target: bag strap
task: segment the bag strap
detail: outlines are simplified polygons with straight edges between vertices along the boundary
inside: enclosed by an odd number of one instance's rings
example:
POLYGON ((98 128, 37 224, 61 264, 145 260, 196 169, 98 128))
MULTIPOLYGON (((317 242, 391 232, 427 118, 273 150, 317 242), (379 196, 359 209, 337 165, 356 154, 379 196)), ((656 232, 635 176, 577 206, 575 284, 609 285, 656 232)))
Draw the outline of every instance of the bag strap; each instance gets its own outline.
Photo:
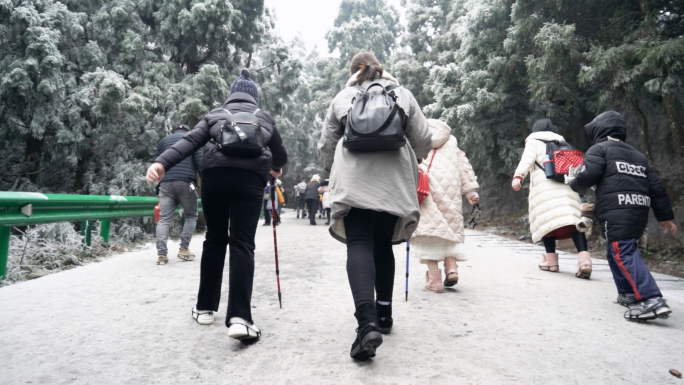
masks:
POLYGON ((432 154, 431 160, 428 167, 427 171, 429 174, 429 171, 431 167, 433 161, 436 153, 437 151, 437 149, 434 149, 433 152, 433 156, 432 154))
POLYGON ((379 128, 372 132, 368 133, 361 133, 357 131, 353 128, 353 123, 350 127, 353 132, 357 135, 361 137, 369 137, 377 134, 385 130, 392 122, 394 118, 398 112, 399 108, 398 104, 395 104, 392 109, 388 117, 385 121, 379 128))
POLYGON ((253 113, 254 116, 257 116, 257 114, 260 110, 258 107, 253 113))

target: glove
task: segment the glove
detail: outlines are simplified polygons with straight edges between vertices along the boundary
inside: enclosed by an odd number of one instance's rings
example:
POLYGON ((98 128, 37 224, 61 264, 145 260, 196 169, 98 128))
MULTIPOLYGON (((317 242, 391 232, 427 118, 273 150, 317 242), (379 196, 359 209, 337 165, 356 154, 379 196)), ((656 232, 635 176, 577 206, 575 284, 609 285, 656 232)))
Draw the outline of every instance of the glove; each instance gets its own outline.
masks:
POLYGON ((565 184, 569 184, 578 176, 580 172, 584 171, 585 167, 586 166, 583 165, 575 167, 570 167, 568 171, 568 174, 564 176, 564 181, 565 184))

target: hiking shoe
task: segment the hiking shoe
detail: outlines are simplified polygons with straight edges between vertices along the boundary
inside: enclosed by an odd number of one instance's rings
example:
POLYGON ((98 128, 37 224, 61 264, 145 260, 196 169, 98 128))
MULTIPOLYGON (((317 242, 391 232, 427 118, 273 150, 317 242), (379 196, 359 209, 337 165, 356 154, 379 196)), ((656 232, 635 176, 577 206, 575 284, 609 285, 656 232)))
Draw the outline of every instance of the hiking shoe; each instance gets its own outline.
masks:
POLYGON ((364 327, 356 329, 357 333, 356 339, 352 345, 350 356, 355 359, 362 361, 374 357, 377 347, 381 345, 383 341, 382 336, 379 332, 376 323, 371 322, 365 325, 364 327))
POLYGON ((185 261, 191 261, 195 259, 195 255, 187 249, 180 248, 178 255, 178 258, 185 261))
POLYGON ((666 301, 661 297, 655 297, 642 301, 640 305, 625 312, 624 316, 627 320, 634 321, 651 320, 659 318, 667 318, 672 311, 667 305, 666 301))
POLYGON ((213 311, 203 310, 197 310, 195 306, 192 310, 192 316, 197 322, 198 323, 204 325, 209 325, 213 324, 214 320, 214 318, 213 311))
POLYGON ((163 255, 158 255, 158 258, 156 262, 157 265, 164 265, 168 263, 168 259, 167 256, 163 255))
POLYGON ((623 306, 628 307, 639 304, 640 301, 637 299, 635 294, 633 293, 622 293, 618 295, 617 299, 617 303, 623 306))
POLYGON ((255 339, 260 337, 261 333, 260 329, 255 325, 244 319, 239 317, 231 317, 229 321, 228 328, 228 337, 239 340, 246 340, 255 339))

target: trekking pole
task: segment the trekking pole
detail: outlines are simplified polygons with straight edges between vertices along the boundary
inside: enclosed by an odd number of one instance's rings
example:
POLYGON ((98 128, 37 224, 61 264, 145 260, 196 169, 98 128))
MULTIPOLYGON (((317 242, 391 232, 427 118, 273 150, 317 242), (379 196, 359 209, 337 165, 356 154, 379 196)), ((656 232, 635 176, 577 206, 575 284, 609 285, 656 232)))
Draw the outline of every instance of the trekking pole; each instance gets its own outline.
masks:
POLYGON ((407 252, 406 257, 406 280, 405 291, 405 295, 406 303, 408 300, 408 289, 409 269, 409 262, 410 242, 410 238, 407 242, 406 251, 407 252))
POLYGON ((275 183, 275 178, 271 177, 271 194, 272 214, 273 232, 274 240, 275 262, 277 282, 278 296, 280 308, 282 309, 282 304, 280 283, 279 276, 278 253, 277 241, 276 222, 276 217, 275 198, 277 194, 275 183))

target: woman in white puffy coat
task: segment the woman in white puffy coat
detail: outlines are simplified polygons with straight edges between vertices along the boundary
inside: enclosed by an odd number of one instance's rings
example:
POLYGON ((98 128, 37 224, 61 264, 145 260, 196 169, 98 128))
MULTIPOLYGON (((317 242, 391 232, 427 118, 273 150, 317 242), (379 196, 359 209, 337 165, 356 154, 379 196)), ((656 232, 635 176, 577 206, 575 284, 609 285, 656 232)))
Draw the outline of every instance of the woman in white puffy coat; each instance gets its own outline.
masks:
POLYGON ((542 271, 559 272, 558 255, 555 251, 556 240, 572 238, 578 252, 578 270, 576 274, 578 278, 589 278, 592 272, 591 257, 587 250, 587 242, 584 233, 577 232, 576 224, 581 220, 580 197, 568 185, 547 178, 542 168, 544 155, 546 155, 546 142, 552 141, 565 142, 564 138, 558 134, 550 119, 546 118, 535 122, 532 133, 526 138, 524 151, 520 162, 515 172, 511 187, 516 191, 520 191, 524 179, 529 172, 531 176, 529 203, 529 219, 533 242, 543 241, 546 251, 539 266, 542 271))
POLYGON ((429 119, 428 123, 432 136, 433 149, 423 161, 419 168, 428 173, 430 193, 420 204, 421 218, 418 226, 411 239, 411 255, 417 258, 428 267, 425 288, 430 291, 440 293, 444 291, 443 286, 454 286, 458 281, 457 261, 463 261, 467 259, 461 247, 465 239, 462 209, 462 196, 465 195, 470 204, 475 204, 480 200, 476 191, 479 187, 475 173, 464 152, 458 148, 457 139, 451 135, 451 128, 441 120, 429 119), (443 283, 438 263, 444 261, 445 278, 443 283))

